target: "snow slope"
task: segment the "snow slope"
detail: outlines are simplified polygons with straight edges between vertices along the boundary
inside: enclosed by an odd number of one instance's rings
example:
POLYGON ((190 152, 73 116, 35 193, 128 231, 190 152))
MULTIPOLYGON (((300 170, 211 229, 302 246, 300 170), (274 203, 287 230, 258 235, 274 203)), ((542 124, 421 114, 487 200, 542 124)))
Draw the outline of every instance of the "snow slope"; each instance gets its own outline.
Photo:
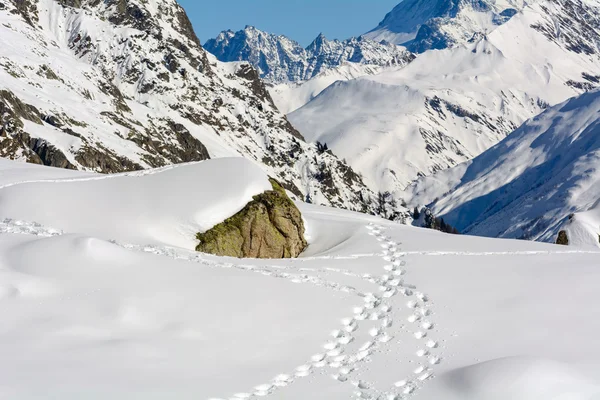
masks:
POLYGON ((313 202, 373 212, 376 206, 369 201, 374 195, 351 169, 333 154, 319 152, 315 145, 306 142, 274 104, 258 75, 249 65, 240 63, 220 63, 202 48, 183 9, 174 1, 74 1, 42 0, 33 2, 10 0, 0 10, 0 157, 72 169, 109 173, 131 171, 221 157, 243 157, 254 162, 270 175, 275 177, 298 198, 310 197, 313 202))
POLYGON ((586 211, 576 213, 570 217, 568 222, 562 226, 562 229, 566 231, 570 244, 573 244, 583 246, 600 246, 600 198, 599 196, 599 200, 593 207, 586 211))
POLYGON ((306 105, 288 116, 290 120, 310 141, 323 141, 365 177, 365 182, 376 191, 399 191, 418 177, 451 167, 475 157, 498 142, 528 119, 538 114, 546 108, 596 86, 600 72, 599 53, 593 42, 600 38, 599 5, 591 1, 579 2, 556 0, 550 4, 535 2, 486 36, 477 37, 473 42, 450 49, 427 51, 403 68, 387 69, 379 74, 333 84, 306 105), (549 29, 556 24, 562 32, 553 36, 549 29))
POLYGON ((567 226, 571 244, 584 244, 599 247, 600 220, 598 213, 600 192, 600 90, 595 90, 569 100, 548 110, 527 122, 503 141, 470 162, 423 179, 410 188, 411 197, 410 204, 427 204, 433 201, 432 210, 451 224, 466 233, 485 236, 530 239, 554 242, 559 231, 567 226), (571 213, 577 215, 569 221, 571 213))
POLYGON ((347 63, 376 66, 405 65, 415 57, 403 47, 387 43, 378 43, 362 37, 348 39, 343 41, 337 40, 328 40, 322 33, 308 46, 304 48, 298 43, 282 35, 277 35, 262 31, 252 26, 248 26, 243 30, 237 32, 229 31, 223 31, 214 39, 209 40, 204 44, 205 49, 216 56, 218 60, 225 62, 247 61, 259 71, 262 78, 273 84, 301 82, 315 77, 329 70, 335 69, 347 63))
POLYGON ((518 12, 523 9, 527 2, 519 0, 404 0, 393 9, 376 28, 364 35, 375 41, 385 41, 407 46, 411 51, 421 53, 430 49, 443 49, 467 42, 476 34, 486 34, 507 21, 518 12))
POLYGON ((299 203, 307 224, 310 248, 297 260, 241 260, 214 257, 190 251, 182 229, 176 242, 171 234, 175 224, 209 225, 211 216, 204 207, 209 201, 223 213, 233 212, 248 194, 262 189, 267 178, 247 162, 229 158, 132 174, 100 176, 5 161, 0 163, 0 300, 3 318, 0 333, 0 398, 39 399, 244 399, 250 398, 340 400, 355 396, 364 399, 401 399, 409 393, 422 400, 456 399, 595 399, 599 397, 600 347, 596 338, 600 311, 596 306, 599 253, 538 243, 456 236, 401 225, 360 214, 299 203), (227 184, 236 172, 248 176, 248 185, 233 193, 227 184), (26 195, 61 193, 35 205, 26 195), (104 197, 118 198, 122 193, 130 200, 99 205, 104 197), (159 235, 149 235, 147 221, 159 228, 159 235), (197 202, 180 195, 185 191, 197 202), (142 213, 152 205, 151 215, 142 213))
POLYGON ((280 111, 286 115, 300 108, 309 102, 331 85, 339 81, 346 81, 369 75, 374 75, 382 71, 383 67, 372 65, 368 65, 353 63, 346 63, 334 69, 324 71, 309 80, 298 83, 283 83, 267 87, 275 104, 280 111))

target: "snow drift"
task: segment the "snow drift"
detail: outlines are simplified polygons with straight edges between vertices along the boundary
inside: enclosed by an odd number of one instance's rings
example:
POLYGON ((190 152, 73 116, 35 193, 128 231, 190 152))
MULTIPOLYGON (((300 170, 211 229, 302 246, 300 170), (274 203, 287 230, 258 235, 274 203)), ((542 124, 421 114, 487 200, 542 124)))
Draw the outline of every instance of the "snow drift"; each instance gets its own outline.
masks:
POLYGON ((224 159, 124 175, 102 176, 4 161, 0 162, 0 303, 3 320, 0 331, 0 398, 31 400, 51 398, 70 399, 246 399, 250 398, 340 400, 356 396, 365 399, 398 399, 410 395, 425 400, 448 398, 487 400, 535 398, 549 393, 579 400, 593 400, 597 390, 578 370, 597 378, 600 368, 600 348, 596 339, 600 312, 596 306, 599 253, 538 243, 457 236, 400 225, 370 216, 300 203, 310 246, 299 260, 243 260, 210 256, 176 246, 187 246, 184 226, 208 224, 215 214, 234 211, 250 195, 269 185, 264 175, 245 161, 224 159), (463 369, 470 365, 514 355, 529 355, 533 361, 514 359, 463 369))
POLYGON ((159 244, 194 249, 197 244, 195 237, 196 233, 205 231, 241 210, 254 196, 272 188, 266 175, 254 164, 242 158, 224 158, 198 163, 141 172, 104 176, 98 175, 79 178, 31 181, 13 184, 0 190, 0 219, 8 218, 32 220, 68 233, 86 233, 105 239, 115 239, 129 243, 159 244))

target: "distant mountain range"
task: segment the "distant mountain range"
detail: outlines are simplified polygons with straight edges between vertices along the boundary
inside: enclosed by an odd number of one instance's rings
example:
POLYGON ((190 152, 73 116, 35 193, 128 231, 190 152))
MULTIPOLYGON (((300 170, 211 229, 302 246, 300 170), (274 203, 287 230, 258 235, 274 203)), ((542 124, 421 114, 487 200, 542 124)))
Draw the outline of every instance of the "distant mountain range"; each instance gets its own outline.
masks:
POLYGON ((375 42, 362 37, 349 39, 344 41, 334 40, 330 41, 321 33, 308 47, 304 48, 298 43, 282 35, 275 35, 262 31, 252 26, 248 26, 243 30, 237 32, 229 31, 222 32, 214 39, 208 40, 204 45, 205 49, 215 55, 222 62, 247 61, 258 70, 262 78, 271 83, 298 82, 308 80, 324 72, 341 66, 347 63, 361 64, 375 66, 404 66, 415 57, 404 48, 392 44, 375 42))
POLYGON ((365 177, 365 181, 376 190, 400 192, 414 180, 469 160, 496 144, 526 121, 551 106, 598 86, 600 82, 600 6, 594 1, 553 0, 534 2, 486 35, 476 35, 470 42, 441 50, 431 50, 418 55, 416 59, 403 68, 389 68, 373 75, 333 83, 312 100, 289 115, 291 123, 310 140, 324 142, 365 177))

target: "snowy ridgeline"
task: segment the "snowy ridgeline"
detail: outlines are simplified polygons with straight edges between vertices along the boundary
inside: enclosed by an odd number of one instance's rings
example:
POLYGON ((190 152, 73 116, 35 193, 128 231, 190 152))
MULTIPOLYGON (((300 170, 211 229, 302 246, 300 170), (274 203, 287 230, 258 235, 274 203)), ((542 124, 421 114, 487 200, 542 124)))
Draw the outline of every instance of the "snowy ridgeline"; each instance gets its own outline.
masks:
POLYGON ((175 0, 155 1, 131 0, 124 12, 122 2, 40 0, 35 2, 3 2, 0 12, 0 157, 64 168, 107 173, 123 172, 222 157, 242 157, 251 160, 271 176, 275 177, 298 198, 310 198, 311 202, 374 213, 376 193, 367 188, 358 174, 330 152, 319 152, 315 144, 307 143, 276 107, 255 70, 243 63, 220 63, 201 47, 184 11, 175 0))
POLYGON ((203 47, 219 60, 225 62, 247 61, 259 71, 262 78, 273 84, 305 81, 346 65, 360 66, 365 64, 375 67, 407 65, 415 56, 403 47, 388 43, 381 43, 361 37, 344 40, 329 40, 321 33, 308 47, 304 48, 298 43, 282 35, 277 35, 262 31, 252 26, 248 26, 243 30, 237 32, 229 31, 223 31, 214 39, 209 39, 203 47))
POLYGON ((281 92, 291 97, 283 100, 278 95, 274 96, 284 109, 295 109, 303 99, 313 98, 306 105, 289 114, 289 119, 309 141, 322 141, 364 176, 366 184, 375 190, 399 192, 414 180, 469 160, 496 144, 530 118, 536 116, 549 106, 555 105, 594 87, 600 82, 600 58, 594 42, 600 40, 599 4, 592 1, 576 2, 557 0, 551 6, 542 2, 532 2, 507 22, 485 35, 477 35, 469 42, 446 49, 425 52, 405 67, 385 69, 376 74, 331 84, 315 97, 318 82, 308 82, 306 90, 298 88, 281 92), (557 36, 550 30, 557 25, 563 34, 557 36))
POLYGON ((432 49, 444 49, 465 43, 478 33, 486 33, 507 22, 529 4, 537 3, 537 0, 526 2, 522 0, 405 0, 400 2, 381 22, 377 27, 363 36, 375 41, 385 41, 407 46, 411 51, 419 53, 432 49))
POLYGON ((550 399, 591 400, 599 397, 600 347, 596 339, 600 310, 596 306, 599 253, 538 243, 448 235, 400 225, 361 214, 302 204, 310 248, 297 260, 246 260, 219 258, 193 252, 193 231, 210 227, 219 219, 236 212, 253 195, 268 187, 267 176, 247 161, 238 158, 213 160, 142 172, 103 176, 5 161, 0 162, 0 296, 3 321, 0 336, 0 398, 26 400, 45 398, 69 399, 240 399, 343 400, 356 396, 365 399, 400 399, 410 395, 422 400, 513 400, 550 399), (556 293, 569 293, 569 302, 556 293))
POLYGON ((560 231, 565 230, 570 244, 600 247, 600 141, 600 90, 595 90, 553 107, 526 123, 500 143, 473 160, 455 167, 421 179, 409 189, 409 204, 431 204, 432 211, 463 232, 480 236, 514 238, 555 242, 560 231))

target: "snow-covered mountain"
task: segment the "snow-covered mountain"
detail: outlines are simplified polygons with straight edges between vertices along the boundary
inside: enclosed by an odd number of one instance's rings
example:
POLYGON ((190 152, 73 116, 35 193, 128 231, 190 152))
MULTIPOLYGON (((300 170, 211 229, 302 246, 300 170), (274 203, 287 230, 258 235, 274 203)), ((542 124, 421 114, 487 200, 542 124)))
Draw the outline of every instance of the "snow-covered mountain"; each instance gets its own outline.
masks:
POLYGON ((411 51, 420 53, 430 49, 442 49, 465 43, 478 34, 486 34, 507 21, 524 8, 527 2, 523 0, 404 0, 389 13, 376 28, 363 36, 376 41, 384 41, 406 46, 411 51))
POLYGON ((306 81, 298 82, 290 82, 273 85, 269 85, 267 88, 275 104, 280 111, 286 115, 300 108, 309 102, 317 96, 324 90, 334 83, 340 81, 345 81, 354 79, 369 75, 374 75, 383 71, 385 67, 374 65, 351 63, 346 63, 336 68, 327 70, 306 81))
POLYGON ((299 198, 309 198, 314 202, 373 212, 375 195, 366 188, 358 174, 331 153, 306 142, 277 109, 255 70, 243 63, 220 63, 202 48, 184 11, 175 1, 110 0, 101 2, 93 0, 74 1, 58 0, 23 1, 12 0, 1 2, 0 20, 0 156, 58 167, 107 173, 135 170, 226 156, 241 156, 256 162, 268 173, 278 179, 299 198))
POLYGON ((406 226, 362 214, 298 203, 306 224, 309 246, 299 259, 264 260, 217 257, 194 252, 193 233, 238 210, 244 202, 269 187, 267 174, 246 160, 236 157, 122 174, 102 175, 0 160, 0 304, 2 311, 0 342, 0 398, 14 400, 248 399, 323 400, 374 399, 465 400, 597 399, 599 394, 600 344, 597 339, 600 311, 597 305, 599 252, 564 248, 548 244, 452 235, 406 226))
POLYGON ((404 48, 387 43, 380 43, 360 37, 342 41, 336 40, 329 41, 322 33, 306 48, 285 36, 268 33, 248 25, 244 30, 236 32, 230 31, 221 32, 215 39, 210 39, 205 43, 204 48, 216 56, 222 62, 247 61, 259 71, 262 78, 272 83, 298 82, 308 80, 324 72, 341 66, 347 63, 352 63, 378 66, 405 65, 415 57, 404 48))
POLYGON ((465 233, 482 236, 527 239, 555 242, 560 230, 566 230, 570 244, 581 244, 599 246, 600 224, 600 133, 600 90, 595 90, 551 108, 526 123, 500 143, 473 160, 469 162, 420 180, 410 189, 411 197, 409 203, 426 204, 433 202, 431 207, 434 212, 465 233))
POLYGON ((310 140, 324 142, 364 176, 366 183, 376 190, 399 191, 420 176, 428 175, 471 159, 497 143, 528 119, 540 113, 549 105, 555 105, 596 86, 600 80, 600 57, 597 45, 600 41, 600 5, 594 0, 551 0, 532 3, 489 34, 476 38, 472 42, 449 49, 427 51, 403 68, 388 69, 376 75, 333 84, 306 105, 288 116, 293 125, 310 140))

